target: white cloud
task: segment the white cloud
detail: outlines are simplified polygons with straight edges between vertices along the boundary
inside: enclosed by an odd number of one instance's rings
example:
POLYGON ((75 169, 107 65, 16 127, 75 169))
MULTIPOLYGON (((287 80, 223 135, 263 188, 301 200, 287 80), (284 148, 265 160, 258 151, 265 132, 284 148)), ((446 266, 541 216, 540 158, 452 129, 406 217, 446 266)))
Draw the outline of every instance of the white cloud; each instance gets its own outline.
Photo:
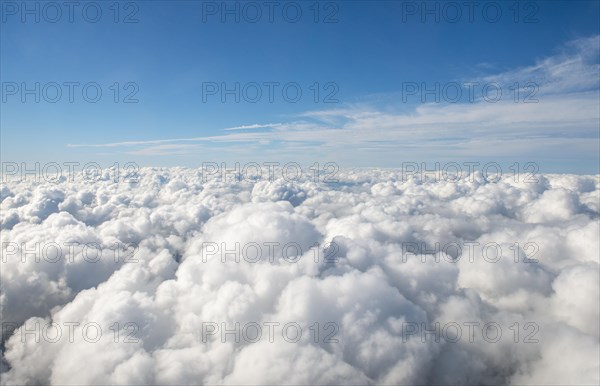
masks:
MULTIPOLYGON (((479 87, 473 102, 451 103, 442 99, 441 103, 423 103, 408 112, 401 93, 388 95, 389 104, 402 109, 384 108, 380 105, 358 104, 301 113, 294 122, 244 125, 223 129, 221 133, 207 136, 173 139, 119 142, 100 144, 69 144, 68 147, 109 147, 124 148, 128 154, 169 156, 197 154, 199 150, 198 144, 205 146, 222 146, 221 155, 228 154, 228 147, 240 143, 256 145, 241 150, 249 156, 269 152, 281 155, 289 154, 309 144, 313 156, 326 157, 334 152, 341 153, 337 160, 350 166, 399 165, 390 163, 390 157, 401 151, 405 159, 452 157, 469 155, 483 157, 497 154, 532 159, 542 158, 560 148, 560 155, 566 158, 585 157, 592 159, 598 155, 598 148, 590 140, 597 140, 600 117, 598 109, 600 65, 597 58, 600 35, 570 41, 556 54, 538 61, 533 65, 464 81, 500 85, 503 95, 496 103, 484 100, 479 87), (369 159, 369 165, 357 165, 357 158, 350 155, 357 151, 361 152, 361 159, 369 159), (520 93, 515 104, 514 83, 519 84, 520 93), (529 81, 537 85, 535 90, 524 89, 529 81)), ((240 149, 233 148, 229 152, 239 157, 240 149)))
POLYGON ((376 384, 597 384, 599 376, 598 232, 600 176, 538 175, 538 183, 515 182, 511 174, 492 184, 479 174, 457 182, 404 180, 399 170, 342 169, 335 185, 312 180, 312 173, 295 183, 283 180, 221 181, 212 174, 205 183, 200 170, 179 168, 141 168, 139 183, 116 183, 108 178, 92 183, 79 180, 56 183, 9 180, 2 187, 0 219, 2 242, 31 247, 31 243, 98 243, 108 255, 94 264, 84 259, 83 247, 74 248, 71 259, 23 263, 3 249, 0 306, 3 323, 13 323, 20 329, 3 332, 2 384, 336 384, 345 383, 376 384), (219 253, 202 260, 209 242, 235 250, 234 243, 261 245, 265 258, 258 261, 222 262, 219 253), (263 336, 258 342, 217 335, 202 336, 206 322, 233 329, 236 323, 263 325, 263 336), (36 321, 42 327, 53 321, 64 329, 57 341, 23 332, 34 329, 36 321), (136 243, 135 262, 114 261, 110 246, 136 243), (285 323, 297 323, 304 332, 295 344, 283 338, 285 323), (438 327, 462 326, 462 337, 456 342, 443 332, 424 334, 424 328, 434 331, 438 327), (504 334, 498 342, 490 342, 480 326, 496 322, 504 334), (103 333, 95 344, 85 340, 83 326, 95 322, 103 333), (293 243, 300 247, 300 256, 292 249, 285 260, 282 246, 293 243), (485 246, 496 245, 503 252, 499 261, 491 263, 496 254, 485 246), (78 323, 71 342, 66 326, 70 321, 78 323), (265 323, 280 323, 273 326, 274 340, 269 341, 265 323), (267 243, 279 243, 273 247, 275 259, 267 259, 267 243), (533 263, 522 262, 525 255, 538 259, 533 263), (331 331, 337 342, 324 340, 331 331), (467 324, 479 326, 469 334, 467 324), (131 343, 123 340, 130 334, 135 338, 131 343), (470 256, 467 244, 475 245, 470 256), (331 240, 334 246, 321 250, 331 240), (320 336, 314 337, 315 322, 320 336))

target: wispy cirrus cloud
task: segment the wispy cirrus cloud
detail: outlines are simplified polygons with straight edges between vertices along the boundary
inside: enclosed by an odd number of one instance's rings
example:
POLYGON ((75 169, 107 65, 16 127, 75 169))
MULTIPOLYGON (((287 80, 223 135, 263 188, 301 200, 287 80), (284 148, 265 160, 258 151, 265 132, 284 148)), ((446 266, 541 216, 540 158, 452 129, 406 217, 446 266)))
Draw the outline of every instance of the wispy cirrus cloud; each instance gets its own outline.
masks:
POLYGON ((229 128, 223 129, 223 131, 227 131, 246 130, 250 129, 269 128, 275 128, 280 127, 283 125, 280 123, 277 123, 273 124, 261 124, 243 125, 229 128))
POLYGON ((599 99, 599 81, 600 67, 598 60, 600 35, 569 42, 555 55, 538 61, 533 65, 482 77, 478 81, 482 83, 496 83, 506 90, 515 83, 521 87, 531 81, 539 86, 534 99, 525 101, 507 97, 494 103, 479 97, 469 103, 429 103, 416 105, 409 112, 403 104, 401 113, 368 103, 348 105, 338 108, 304 112, 296 116, 294 121, 263 124, 250 124, 222 129, 222 134, 184 138, 90 144, 69 144, 68 147, 104 147, 121 148, 129 154, 178 155, 197 150, 191 143, 216 144, 244 143, 257 145, 248 147, 248 152, 277 144, 277 152, 286 153, 297 147, 309 144, 312 154, 326 154, 337 148, 349 153, 353 151, 370 151, 383 156, 389 152, 401 150, 422 154, 435 154, 439 156, 452 156, 459 153, 480 155, 520 153, 525 154, 541 154, 555 149, 558 144, 571 144, 571 148, 563 149, 564 154, 597 156, 598 149, 590 145, 590 139, 597 139, 600 122, 599 99), (524 140, 527 146, 520 145, 524 140))

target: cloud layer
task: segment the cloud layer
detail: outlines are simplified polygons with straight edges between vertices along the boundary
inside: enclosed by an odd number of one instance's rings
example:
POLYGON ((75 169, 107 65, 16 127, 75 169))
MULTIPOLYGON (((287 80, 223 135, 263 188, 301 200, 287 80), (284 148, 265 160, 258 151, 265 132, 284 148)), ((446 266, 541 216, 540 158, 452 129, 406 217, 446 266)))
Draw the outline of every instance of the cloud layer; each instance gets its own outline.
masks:
MULTIPOLYGON (((67 144, 67 148, 96 148, 114 155, 182 157, 179 164, 190 161, 192 156, 200 153, 210 158, 250 159, 257 154, 268 155, 280 160, 293 153, 302 158, 306 154, 325 159, 335 152, 337 161, 353 167, 374 166, 399 167, 394 162, 399 152, 407 159, 426 161, 443 158, 504 158, 546 161, 553 164, 584 160, 587 165, 595 165, 598 152, 597 145, 600 117, 598 109, 600 64, 599 60, 600 34, 565 42, 554 55, 542 58, 530 65, 489 74, 466 76, 439 83, 424 83, 417 80, 395 80, 396 92, 364 98, 333 107, 299 113, 281 122, 264 124, 247 124, 186 138, 155 139, 105 143, 67 144), (463 97, 454 99, 458 91, 463 97)), ((208 128, 199 127, 197 133, 206 133, 208 128)), ((553 165, 555 171, 574 170, 566 169, 553 165)), ((595 168, 584 171, 595 173, 595 168)))
POLYGON ((142 168, 137 183, 116 182, 107 175, 92 183, 79 179, 57 183, 13 180, 3 184, 1 192, 2 260, 0 309, 3 324, 17 329, 3 329, 2 384, 501 384, 599 384, 599 176, 539 175, 529 183, 510 175, 492 183, 479 173, 455 181, 406 178, 397 170, 342 170, 336 176, 339 181, 326 183, 307 174, 293 183, 276 174, 276 179, 232 181, 204 175, 201 170, 177 168, 142 168), (103 255, 94 262, 85 246, 98 246, 103 255), (50 245, 57 244, 65 254, 52 262, 50 245), (51 323, 61 326, 63 334, 55 338, 55 330, 44 328, 51 323), (234 331, 237 322, 243 332, 222 335, 225 328, 234 331), (262 338, 254 341, 256 325, 262 328, 262 338), (27 249, 29 254, 14 252, 13 246, 27 249))

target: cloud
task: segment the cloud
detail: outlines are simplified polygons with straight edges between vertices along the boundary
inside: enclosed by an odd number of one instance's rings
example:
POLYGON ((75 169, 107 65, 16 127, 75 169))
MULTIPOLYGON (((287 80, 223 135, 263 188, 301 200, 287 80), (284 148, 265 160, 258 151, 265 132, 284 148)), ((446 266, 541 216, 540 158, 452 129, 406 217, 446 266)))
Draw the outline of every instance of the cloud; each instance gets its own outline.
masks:
POLYGON ((340 169, 337 182, 326 183, 307 173, 292 183, 276 171, 274 179, 222 180, 219 175, 186 168, 141 168, 138 183, 115 182, 112 178, 51 182, 8 180, 1 189, 2 254, 0 309, 3 327, 2 342, 2 384, 367 384, 597 384, 599 379, 598 222, 600 176, 540 175, 531 183, 507 174, 494 183, 479 172, 460 180, 408 178, 401 170, 369 169, 340 169), (49 245, 60 245, 65 255, 53 262, 49 245), (89 244, 103 251, 99 260, 91 262, 89 244), (263 335, 255 340, 258 325, 263 335))
POLYGON ((482 85, 495 84, 501 91, 501 96, 496 102, 494 92, 488 92, 488 97, 484 98, 482 87, 477 88, 472 101, 452 103, 443 98, 439 103, 431 102, 419 104, 402 103, 405 96, 399 93, 386 96, 391 107, 384 108, 379 104, 359 103, 328 109, 300 112, 294 121, 270 124, 252 124, 223 129, 220 133, 208 136, 172 139, 119 142, 100 144, 69 144, 68 147, 106 147, 125 148, 128 154, 173 156, 198 153, 198 148, 188 143, 220 147, 221 154, 240 155, 240 149, 234 148, 236 144, 253 144, 241 152, 249 156, 266 153, 284 155, 306 146, 310 146, 312 155, 325 158, 334 151, 343 152, 345 165, 356 166, 357 158, 346 155, 358 152, 373 165, 390 163, 390 156, 400 151, 409 159, 465 156, 482 157, 498 154, 531 159, 540 159, 560 148, 564 159, 582 157, 593 158, 597 156, 597 146, 590 146, 590 139, 597 139, 600 116, 597 108, 600 89, 598 78, 600 71, 597 55, 600 35, 569 41, 554 55, 540 60, 533 65, 467 80, 482 85), (177 144, 167 150, 165 144, 177 144))
POLYGON ((281 123, 277 123, 275 124, 259 124, 245 125, 239 126, 223 129, 223 131, 248 130, 248 129, 269 128, 275 128, 280 127, 283 125, 281 123))
POLYGON ((600 35, 568 41, 556 55, 537 61, 535 65, 529 66, 506 72, 501 74, 484 77, 482 82, 496 82, 507 87, 517 82, 522 86, 529 82, 535 82, 539 87, 539 95, 557 95, 597 90, 600 86, 600 64, 597 59, 600 54, 600 35))

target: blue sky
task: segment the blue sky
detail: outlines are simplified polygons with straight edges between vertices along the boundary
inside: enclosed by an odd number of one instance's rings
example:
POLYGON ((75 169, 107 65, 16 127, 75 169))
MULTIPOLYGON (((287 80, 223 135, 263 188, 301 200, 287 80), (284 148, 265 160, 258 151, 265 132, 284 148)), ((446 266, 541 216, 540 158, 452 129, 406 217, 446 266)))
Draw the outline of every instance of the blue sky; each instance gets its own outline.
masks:
POLYGON ((233 14, 222 15, 222 2, 182 1, 119 2, 118 15, 112 1, 90 4, 81 1, 70 22, 67 8, 62 8, 60 18, 46 2, 26 2, 34 13, 25 13, 20 2, 2 2, 0 76, 2 81, 1 142, 2 162, 130 162, 155 166, 199 166, 202 162, 297 161, 304 164, 332 161, 344 166, 400 167, 403 162, 494 161, 506 164, 536 162, 544 172, 599 173, 599 1, 479 2, 472 12, 459 1, 460 19, 448 2, 426 2, 438 15, 422 13, 423 2, 384 1, 282 2, 274 8, 272 23, 265 3, 227 2, 227 7, 240 10, 238 23, 233 14), (81 87, 92 82, 103 91, 96 104, 83 99, 81 87), (215 85, 232 88, 240 84, 240 102, 211 88, 215 85), (33 94, 22 97, 22 86, 33 88, 40 83, 39 104, 33 94), (282 95, 283 84, 302 91, 302 97, 293 103, 294 93, 282 95), (76 82, 72 104, 68 97, 68 82, 76 82), (453 101, 454 84, 461 86, 462 98, 453 101), (421 94, 423 88, 435 89, 436 82, 440 91, 436 94, 421 94), (62 95, 54 104, 55 86, 59 84, 62 95), (252 104, 256 89, 258 84, 263 95, 252 104), (472 101, 464 85, 474 84, 472 101), (103 11, 98 22, 92 23, 97 8, 103 11), (138 103, 123 103, 131 92, 138 103), (500 100, 493 101, 497 88, 503 91, 500 100), (273 101, 268 101, 269 84, 273 85, 273 101), (255 6, 263 15, 254 23, 255 6), (303 14, 292 23, 299 8, 303 14))

